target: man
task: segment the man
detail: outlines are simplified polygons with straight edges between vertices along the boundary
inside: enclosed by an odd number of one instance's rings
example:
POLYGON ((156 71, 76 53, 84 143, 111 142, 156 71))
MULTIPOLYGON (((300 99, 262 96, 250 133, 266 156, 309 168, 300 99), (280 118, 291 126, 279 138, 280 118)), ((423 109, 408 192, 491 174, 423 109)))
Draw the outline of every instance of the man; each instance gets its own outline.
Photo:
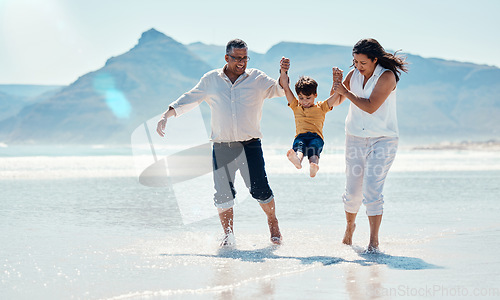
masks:
POLYGON ((178 116, 194 108, 204 101, 209 104, 211 111, 211 139, 213 143, 213 172, 215 192, 214 197, 214 203, 218 210, 219 216, 224 232, 224 237, 221 246, 233 244, 233 209, 235 193, 233 183, 236 170, 240 169, 241 174, 253 198, 257 200, 267 216, 271 237, 271 242, 275 244, 281 244, 281 236, 275 212, 275 205, 273 193, 268 183, 265 170, 261 142, 260 122, 262 114, 263 103, 265 99, 285 96, 284 91, 277 80, 271 78, 261 71, 256 69, 247 69, 248 55, 248 48, 245 42, 239 39, 228 41, 225 58, 226 64, 222 69, 216 69, 205 74, 194 88, 180 97, 170 105, 168 110, 163 114, 157 125, 157 131, 163 138, 167 120, 171 116, 178 116))

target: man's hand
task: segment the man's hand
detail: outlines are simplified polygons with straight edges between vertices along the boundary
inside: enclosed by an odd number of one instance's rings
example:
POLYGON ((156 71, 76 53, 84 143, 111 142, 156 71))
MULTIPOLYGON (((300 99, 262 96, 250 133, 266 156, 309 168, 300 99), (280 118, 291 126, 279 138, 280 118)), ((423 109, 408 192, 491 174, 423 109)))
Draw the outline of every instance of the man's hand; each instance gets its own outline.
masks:
POLYGON ((283 57, 282 58, 280 62, 280 75, 279 82, 281 86, 284 90, 285 91, 285 95, 289 104, 293 102, 295 98, 289 86, 289 81, 290 81, 289 77, 287 73, 290 67, 290 59, 283 57))
POLYGON ((171 107, 169 107, 169 108, 162 116, 162 118, 158 121, 157 128, 157 133, 162 137, 166 136, 165 135, 165 131, 167 120, 169 117, 176 116, 175 110, 171 107))
POLYGON ((167 118, 163 115, 161 119, 158 121, 157 128, 157 133, 162 137, 166 136, 165 135, 165 131, 167 120, 167 118))
POLYGON ((287 73, 290 67, 290 59, 283 57, 282 58, 280 62, 280 75, 283 72, 287 73))
POLYGON ((290 65, 290 61, 288 58, 282 57, 281 61, 280 62, 280 75, 279 82, 282 88, 286 89, 285 90, 289 88, 289 78, 287 73, 289 69, 290 65))

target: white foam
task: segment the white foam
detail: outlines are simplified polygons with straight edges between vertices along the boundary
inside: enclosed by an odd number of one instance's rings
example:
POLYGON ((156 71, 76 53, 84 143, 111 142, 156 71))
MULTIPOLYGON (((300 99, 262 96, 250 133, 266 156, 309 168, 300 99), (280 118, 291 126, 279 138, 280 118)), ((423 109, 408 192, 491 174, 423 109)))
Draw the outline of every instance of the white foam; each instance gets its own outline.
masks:
POLYGON ((73 178, 87 178, 118 177, 134 177, 136 174, 131 156, 116 156, 60 156, 56 157, 50 156, 5 157, 0 157, 0 179, 50 179, 73 178))
MULTIPOLYGON (((148 167, 154 161, 151 155, 131 155, 73 156, 38 156, 0 157, 0 179, 39 179, 43 178, 50 179, 72 178, 137 177, 143 170, 136 166, 148 167)), ((390 172, 454 171, 473 171, 500 170, 500 152, 472 151, 455 151, 441 150, 437 151, 421 150, 414 151, 399 151, 390 172)), ((270 174, 300 174, 304 172, 304 176, 308 176, 307 158, 303 161, 304 168, 297 170, 286 158, 286 147, 275 147, 271 148, 264 148, 264 155, 266 162, 266 171, 270 174)), ((344 173, 345 169, 344 153, 339 150, 327 151, 321 155, 319 176, 323 174, 337 174, 344 173)))

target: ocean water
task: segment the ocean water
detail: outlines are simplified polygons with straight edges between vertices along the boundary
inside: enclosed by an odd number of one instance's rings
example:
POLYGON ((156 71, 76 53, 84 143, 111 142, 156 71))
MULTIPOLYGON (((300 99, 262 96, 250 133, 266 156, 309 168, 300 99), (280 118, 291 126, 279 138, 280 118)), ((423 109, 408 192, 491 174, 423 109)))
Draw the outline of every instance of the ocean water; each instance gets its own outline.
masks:
POLYGON ((210 198, 212 189, 206 176, 172 186, 149 187, 140 184, 137 160, 128 149, 90 148, 69 149, 65 148, 10 148, 0 148, 0 299, 328 299, 455 298, 500 298, 500 260, 497 249, 500 244, 500 209, 497 201, 500 190, 500 153, 484 151, 424 151, 400 150, 386 183, 384 216, 380 233, 380 254, 367 254, 363 252, 368 242, 368 222, 363 206, 359 214, 352 248, 341 244, 345 223, 341 196, 344 186, 343 149, 327 149, 321 159, 318 177, 311 179, 305 170, 296 170, 285 158, 286 147, 265 148, 265 156, 269 180, 276 198, 277 213, 283 237, 283 246, 271 246, 265 215, 239 184, 238 189, 239 200, 235 208, 236 247, 218 248, 222 231, 210 198))

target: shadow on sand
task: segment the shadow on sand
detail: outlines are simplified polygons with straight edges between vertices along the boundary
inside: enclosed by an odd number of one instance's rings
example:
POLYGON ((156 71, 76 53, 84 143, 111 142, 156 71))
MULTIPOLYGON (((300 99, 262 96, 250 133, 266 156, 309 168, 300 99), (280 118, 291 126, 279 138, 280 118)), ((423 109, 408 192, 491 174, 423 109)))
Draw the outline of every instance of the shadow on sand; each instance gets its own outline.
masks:
POLYGON ((443 267, 435 265, 428 263, 423 260, 419 258, 410 257, 402 256, 394 256, 381 252, 377 252, 373 253, 367 252, 362 248, 353 246, 353 250, 357 253, 361 259, 348 262, 356 263, 363 266, 369 266, 377 264, 380 265, 387 265, 390 269, 411 270, 438 269, 442 269, 443 267))
POLYGON ((270 259, 290 259, 299 260, 303 264, 311 264, 319 262, 326 266, 339 263, 345 260, 341 259, 342 258, 327 256, 312 256, 308 257, 292 256, 281 256, 274 254, 274 250, 278 250, 279 246, 269 246, 265 248, 252 250, 241 250, 231 247, 225 247, 218 250, 217 254, 212 255, 208 254, 160 254, 161 256, 178 257, 182 256, 187 257, 197 256, 196 257, 226 258, 248 262, 260 263, 270 259))
POLYGON ((225 258, 250 262, 260 263, 272 259, 291 259, 300 261, 300 263, 306 265, 318 262, 326 266, 342 263, 342 262, 359 264, 360 266, 385 265, 393 269, 408 270, 441 269, 442 267, 427 263, 419 258, 400 256, 394 256, 383 253, 366 253, 357 249, 353 248, 358 254, 361 259, 351 260, 347 260, 342 258, 329 256, 310 256, 306 257, 296 256, 280 256, 273 253, 280 246, 269 246, 265 248, 252 250, 240 250, 235 248, 229 247, 222 248, 218 250, 217 254, 160 254, 161 256, 176 257, 190 257, 225 258))

